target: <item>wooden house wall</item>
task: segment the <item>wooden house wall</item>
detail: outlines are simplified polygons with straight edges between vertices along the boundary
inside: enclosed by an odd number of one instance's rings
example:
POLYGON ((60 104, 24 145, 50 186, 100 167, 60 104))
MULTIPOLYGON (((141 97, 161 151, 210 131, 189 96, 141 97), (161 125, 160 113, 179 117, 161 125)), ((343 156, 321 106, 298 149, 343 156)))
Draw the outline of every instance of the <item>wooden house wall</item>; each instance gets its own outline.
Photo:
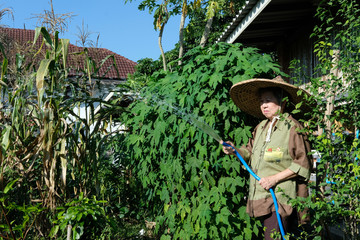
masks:
MULTIPOLYGON (((316 57, 313 51, 313 39, 309 38, 312 30, 312 26, 308 26, 298 30, 295 34, 289 37, 284 39, 278 43, 276 51, 281 66, 283 71, 293 77, 299 82, 296 83, 303 84, 309 82, 309 77, 313 75, 316 64, 316 57), (301 71, 293 69, 301 69, 301 71), (294 60, 297 60, 295 65, 294 60)), ((292 80, 291 83, 295 83, 292 80)))

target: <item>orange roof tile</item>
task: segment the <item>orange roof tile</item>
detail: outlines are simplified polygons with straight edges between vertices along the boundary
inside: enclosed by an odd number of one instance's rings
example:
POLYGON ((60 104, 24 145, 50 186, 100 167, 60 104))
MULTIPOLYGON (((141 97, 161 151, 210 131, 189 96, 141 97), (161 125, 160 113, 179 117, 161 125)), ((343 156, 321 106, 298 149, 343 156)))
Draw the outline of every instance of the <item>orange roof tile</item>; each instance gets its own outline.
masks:
MULTIPOLYGON (((107 59, 99 71, 98 74, 101 78, 118 80, 122 80, 126 79, 128 74, 133 74, 135 70, 136 63, 126 58, 107 49, 103 48, 88 48, 88 56, 96 62, 96 66, 98 67, 103 59, 110 55, 114 56, 119 75, 113 65, 113 59, 111 58, 107 59)), ((34 30, 21 29, 9 28, 0 28, 0 32, 6 35, 8 39, 11 39, 16 42, 20 44, 25 44, 32 43, 34 39, 35 34, 34 30)), ((69 43, 69 49, 68 64, 73 70, 68 74, 74 76, 82 73, 77 73, 77 70, 84 69, 84 64, 83 57, 78 57, 70 53, 75 53, 84 51, 84 47, 79 47, 69 43)), ((41 43, 40 38, 36 43, 36 47, 40 49, 41 43)))

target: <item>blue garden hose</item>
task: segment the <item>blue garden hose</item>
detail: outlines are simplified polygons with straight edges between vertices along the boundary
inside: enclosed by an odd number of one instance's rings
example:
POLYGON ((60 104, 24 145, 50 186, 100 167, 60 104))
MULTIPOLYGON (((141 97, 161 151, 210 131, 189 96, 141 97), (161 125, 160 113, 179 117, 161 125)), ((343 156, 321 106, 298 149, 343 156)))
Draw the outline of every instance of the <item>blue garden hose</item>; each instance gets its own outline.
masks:
MULTIPOLYGON (((269 190, 272 196, 275 208, 275 210, 279 226, 280 230, 283 240, 286 240, 285 236, 285 232, 283 228, 281 217, 278 211, 278 204, 273 188, 270 188, 269 190)), ((233 148, 235 152, 237 157, 239 158, 241 162, 249 173, 258 181, 260 180, 260 177, 256 175, 244 160, 242 157, 234 147, 230 145, 223 141, 222 140, 222 145, 233 148)))
MULTIPOLYGON (((359 139, 359 136, 360 132, 358 128, 356 131, 356 133, 355 138, 358 139, 359 139)), ((358 158, 357 155, 355 159, 357 162, 358 158)))

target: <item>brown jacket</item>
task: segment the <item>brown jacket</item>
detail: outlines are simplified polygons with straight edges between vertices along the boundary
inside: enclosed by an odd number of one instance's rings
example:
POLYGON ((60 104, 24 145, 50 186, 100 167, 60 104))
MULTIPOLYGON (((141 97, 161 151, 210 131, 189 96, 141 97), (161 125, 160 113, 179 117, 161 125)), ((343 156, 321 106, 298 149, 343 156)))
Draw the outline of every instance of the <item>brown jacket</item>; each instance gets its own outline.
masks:
MULTIPOLYGON (((283 114, 282 118, 276 122, 272 130, 271 137, 269 142, 265 141, 266 136, 269 125, 269 120, 262 121, 255 129, 253 133, 253 138, 249 142, 246 147, 242 147, 241 150, 245 160, 249 161, 250 165, 253 170, 260 178, 273 175, 288 168, 297 174, 297 177, 280 183, 276 186, 274 190, 279 206, 279 213, 282 217, 286 217, 292 215, 293 209, 288 201, 297 197, 308 197, 307 182, 310 176, 311 168, 311 160, 308 154, 310 151, 310 145, 305 134, 298 132, 298 129, 302 129, 302 125, 288 114, 283 114)), ((257 217, 263 216, 275 211, 273 200, 269 191, 260 186, 257 180, 251 177, 250 180, 248 204, 247 205, 247 211, 250 216, 257 217)), ((301 223, 307 222, 301 217, 301 223)))

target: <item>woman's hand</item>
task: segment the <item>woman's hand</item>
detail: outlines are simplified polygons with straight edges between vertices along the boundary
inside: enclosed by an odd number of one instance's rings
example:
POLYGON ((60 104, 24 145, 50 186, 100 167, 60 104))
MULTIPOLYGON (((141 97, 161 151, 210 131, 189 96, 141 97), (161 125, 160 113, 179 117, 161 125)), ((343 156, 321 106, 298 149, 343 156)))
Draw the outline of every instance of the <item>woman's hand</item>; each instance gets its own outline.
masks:
POLYGON ((259 183, 264 189, 268 190, 273 187, 274 187, 280 182, 296 177, 297 175, 296 173, 289 169, 285 169, 285 170, 276 174, 271 176, 263 177, 260 179, 259 183))
POLYGON ((261 178, 259 182, 259 183, 264 189, 268 190, 273 187, 276 186, 276 185, 278 182, 276 175, 271 175, 273 176, 263 177, 261 178))
MULTIPOLYGON (((228 141, 226 143, 230 145, 231 146, 233 146, 231 147, 227 146, 222 145, 224 146, 222 146, 223 150, 224 153, 228 155, 235 155, 235 150, 233 149, 236 147, 235 146, 232 142, 228 141), (234 148, 232 148, 233 147, 234 147, 234 148)), ((222 141, 221 140, 220 144, 224 143, 222 141)))

